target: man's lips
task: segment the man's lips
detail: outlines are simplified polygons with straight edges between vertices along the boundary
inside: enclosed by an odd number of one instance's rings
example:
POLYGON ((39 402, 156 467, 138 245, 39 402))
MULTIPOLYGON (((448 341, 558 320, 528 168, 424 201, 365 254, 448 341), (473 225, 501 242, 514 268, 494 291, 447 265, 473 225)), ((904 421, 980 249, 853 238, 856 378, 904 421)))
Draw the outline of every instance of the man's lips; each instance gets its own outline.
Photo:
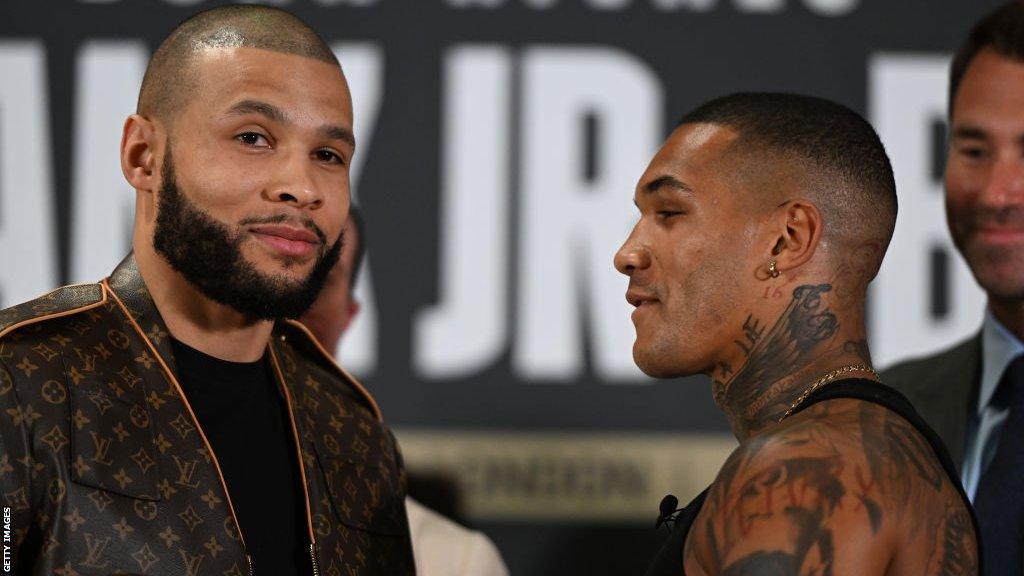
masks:
POLYGON ((1014 243, 1024 241, 1024 229, 1018 228, 992 227, 983 227, 975 231, 976 236, 986 243, 1014 243))
POLYGON ((286 256, 297 258, 304 258, 313 254, 321 244, 319 237, 309 229, 278 225, 261 225, 249 228, 256 238, 276 251, 286 256))
POLYGON ((626 298, 627 302, 635 307, 639 308, 643 306, 655 304, 659 302, 658 298, 651 293, 636 289, 629 289, 626 294, 626 298))

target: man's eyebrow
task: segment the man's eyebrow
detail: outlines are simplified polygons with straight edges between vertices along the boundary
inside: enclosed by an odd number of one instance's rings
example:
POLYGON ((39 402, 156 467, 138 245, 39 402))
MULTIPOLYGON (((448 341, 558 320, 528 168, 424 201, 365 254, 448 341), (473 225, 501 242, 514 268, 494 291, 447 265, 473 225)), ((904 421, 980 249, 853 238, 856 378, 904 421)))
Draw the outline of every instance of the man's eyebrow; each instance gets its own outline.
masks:
POLYGON ((226 116, 239 116, 249 114, 259 114, 279 123, 288 123, 288 119, 280 109, 268 103, 255 100, 243 100, 230 107, 226 116))
POLYGON ((951 139, 987 139, 988 135, 985 130, 979 127, 971 125, 962 125, 960 126, 954 126, 951 135, 951 139))
POLYGON ((647 183, 643 188, 646 193, 654 193, 665 187, 673 188, 679 191, 692 193, 693 191, 688 185, 670 175, 663 175, 647 183))
MULTIPOLYGON (((258 114, 278 123, 285 124, 291 123, 283 111, 271 104, 256 100, 242 100, 229 108, 226 116, 239 116, 249 114, 258 114)), ((319 128, 318 132, 325 138, 339 140, 347 143, 354 148, 355 140, 353 132, 346 127, 334 125, 324 125, 319 128)))
POLYGON ((356 145, 354 134, 350 129, 341 126, 333 125, 325 125, 320 128, 319 131, 321 135, 329 139, 340 140, 348 144, 354 149, 356 145))

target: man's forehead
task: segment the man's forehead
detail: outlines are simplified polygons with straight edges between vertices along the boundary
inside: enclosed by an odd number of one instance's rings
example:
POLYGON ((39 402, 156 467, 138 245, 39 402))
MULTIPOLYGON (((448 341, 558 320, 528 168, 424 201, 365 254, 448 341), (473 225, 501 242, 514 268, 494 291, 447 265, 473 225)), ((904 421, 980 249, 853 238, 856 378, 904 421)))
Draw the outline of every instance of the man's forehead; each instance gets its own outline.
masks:
POLYGON ((953 109, 952 120, 954 125, 970 124, 978 128, 996 128, 1017 131, 1024 122, 1024 63, 1001 55, 989 48, 980 52, 972 61, 965 73, 957 92, 953 109), (993 121, 997 123, 993 126, 985 126, 993 121))
POLYGON ((191 72, 206 81, 199 82, 209 104, 225 112, 246 96, 254 100, 263 100, 272 96, 283 98, 298 96, 308 99, 317 94, 328 109, 334 109, 338 120, 351 118, 351 105, 349 91, 344 77, 340 69, 318 60, 302 56, 248 47, 235 48, 213 48, 204 50, 196 56, 191 72), (316 91, 318 85, 323 89, 316 91))
POLYGON ((734 129, 728 126, 709 123, 694 123, 682 125, 676 128, 663 145, 654 161, 665 163, 677 163, 685 165, 697 162, 705 162, 723 155, 739 137, 739 133, 734 129))
POLYGON ((736 130, 728 126, 719 124, 702 122, 703 123, 689 123, 677 127, 670 139, 678 139, 681 146, 687 149, 694 150, 709 148, 716 148, 729 144, 740 136, 736 130))
POLYGON ((320 76, 345 82, 344 75, 339 67, 309 56, 249 46, 233 46, 219 47, 202 47, 194 53, 192 59, 192 72, 204 71, 208 70, 228 74, 245 74, 249 76, 258 76, 279 77, 281 69, 292 70, 296 73, 313 72, 320 76))
POLYGON ((726 126, 708 123, 695 123, 681 125, 672 133, 652 160, 638 186, 638 191, 645 189, 655 182, 667 176, 686 182, 690 179, 707 173, 739 137, 738 132, 726 126))

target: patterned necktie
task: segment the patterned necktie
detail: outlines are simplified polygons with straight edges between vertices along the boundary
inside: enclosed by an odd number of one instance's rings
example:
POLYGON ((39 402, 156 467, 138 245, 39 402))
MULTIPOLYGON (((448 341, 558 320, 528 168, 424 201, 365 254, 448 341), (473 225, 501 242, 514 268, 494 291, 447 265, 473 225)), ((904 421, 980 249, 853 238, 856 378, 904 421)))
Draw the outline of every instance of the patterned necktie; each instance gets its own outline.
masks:
POLYGON ((996 393, 1008 397, 1009 415, 999 435, 998 444, 991 462, 981 477, 974 503, 982 534, 985 576, 1006 575, 1020 575, 1024 569, 1022 558, 1024 549, 1024 453, 1024 359, 1024 354, 1013 360, 1004 373, 996 393))

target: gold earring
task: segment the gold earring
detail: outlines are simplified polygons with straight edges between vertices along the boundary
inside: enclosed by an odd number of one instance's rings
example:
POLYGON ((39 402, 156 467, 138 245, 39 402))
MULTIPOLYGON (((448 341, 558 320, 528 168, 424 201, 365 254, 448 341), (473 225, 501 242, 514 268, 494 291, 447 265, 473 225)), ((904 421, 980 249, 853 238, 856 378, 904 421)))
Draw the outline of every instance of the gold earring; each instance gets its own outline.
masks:
POLYGON ((777 269, 777 265, 776 260, 773 258, 768 261, 768 271, 771 278, 777 278, 780 274, 779 270, 777 269))

